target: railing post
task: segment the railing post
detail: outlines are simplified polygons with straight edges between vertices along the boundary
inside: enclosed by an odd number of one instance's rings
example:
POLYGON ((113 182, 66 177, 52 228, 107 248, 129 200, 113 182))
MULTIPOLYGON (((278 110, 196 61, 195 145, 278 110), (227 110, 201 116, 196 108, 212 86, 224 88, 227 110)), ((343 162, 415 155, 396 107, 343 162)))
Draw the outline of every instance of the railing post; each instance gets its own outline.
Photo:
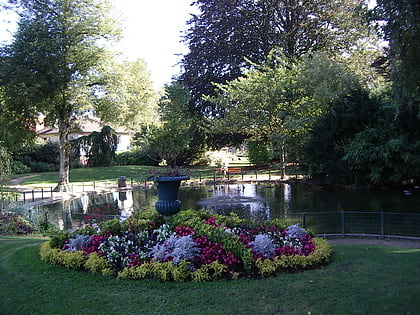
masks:
POLYGON ((381 238, 384 238, 385 231, 384 230, 384 212, 381 212, 380 215, 380 224, 381 238))
POLYGON ((53 198, 53 189, 54 188, 50 187, 51 198, 53 198))
POLYGON ((342 235, 344 238, 345 234, 345 212, 343 211, 341 211, 341 229, 342 235))
POLYGON ((36 191, 32 190, 32 202, 36 201, 35 200, 35 192, 36 191))
POLYGON ((43 201, 44 197, 44 192, 42 187, 41 189, 41 198, 43 201))
POLYGON ((305 230, 306 228, 306 212, 303 212, 302 215, 302 226, 305 230))

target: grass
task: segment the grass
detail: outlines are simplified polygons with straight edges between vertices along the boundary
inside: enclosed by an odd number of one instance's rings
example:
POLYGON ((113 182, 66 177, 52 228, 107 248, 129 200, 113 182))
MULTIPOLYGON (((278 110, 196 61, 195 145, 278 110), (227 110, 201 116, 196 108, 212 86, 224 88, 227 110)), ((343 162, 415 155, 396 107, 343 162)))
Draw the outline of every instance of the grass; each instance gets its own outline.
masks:
MULTIPOLYGON (((149 166, 127 165, 122 166, 99 167, 72 169, 70 171, 70 183, 76 183, 89 182, 106 180, 116 182, 118 177, 125 176, 129 180, 133 179, 135 181, 143 181, 152 174, 148 173, 156 167, 149 166)), ((21 175, 20 176, 32 175, 23 181, 19 184, 31 187, 50 187, 56 185, 58 178, 58 172, 46 172, 42 173, 36 173, 21 175)), ((203 168, 195 167, 190 169, 192 178, 213 178, 214 168, 203 168)), ((15 178, 18 176, 12 176, 15 178)))
POLYGON ((416 314, 420 308, 420 300, 417 295, 420 290, 420 249, 408 249, 392 247, 357 245, 332 245, 334 251, 333 262, 324 268, 259 280, 247 280, 223 281, 203 283, 162 283, 154 280, 140 281, 119 280, 85 272, 70 271, 62 267, 48 265, 41 262, 38 254, 39 246, 46 239, 29 237, 16 237, 0 236, 0 314, 185 314, 282 314, 393 314, 416 314))

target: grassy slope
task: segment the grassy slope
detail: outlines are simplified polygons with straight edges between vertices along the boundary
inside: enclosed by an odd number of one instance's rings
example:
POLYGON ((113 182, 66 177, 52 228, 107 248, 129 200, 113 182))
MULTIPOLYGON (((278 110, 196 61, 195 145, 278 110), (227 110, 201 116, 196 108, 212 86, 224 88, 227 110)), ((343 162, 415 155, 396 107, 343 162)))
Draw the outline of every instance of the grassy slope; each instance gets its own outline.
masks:
POLYGON ((313 314, 416 314, 420 308, 420 300, 417 295, 420 290, 420 250, 360 245, 332 245, 335 251, 334 260, 330 265, 321 269, 307 271, 300 273, 281 275, 275 278, 260 280, 238 280, 226 282, 221 281, 205 283, 162 283, 152 280, 138 282, 123 280, 82 272, 71 271, 58 266, 47 265, 41 262, 38 255, 38 247, 44 240, 37 238, 20 238, 2 236, 0 242, 0 314, 176 314, 308 314, 309 310, 313 314))
MULTIPOLYGON (((148 173, 154 169, 159 169, 151 166, 124 165, 126 166, 99 167, 91 168, 70 169, 70 182, 75 183, 99 181, 100 180, 107 180, 115 182, 119 176, 126 176, 129 181, 132 177, 136 181, 143 181, 152 174, 148 173)), ((33 176, 21 182, 20 184, 34 187, 53 186, 57 183, 58 176, 58 172, 47 172, 43 173, 34 173, 33 176)), ((199 179, 200 173, 202 177, 212 178, 214 171, 212 168, 191 168, 191 177, 199 179)))

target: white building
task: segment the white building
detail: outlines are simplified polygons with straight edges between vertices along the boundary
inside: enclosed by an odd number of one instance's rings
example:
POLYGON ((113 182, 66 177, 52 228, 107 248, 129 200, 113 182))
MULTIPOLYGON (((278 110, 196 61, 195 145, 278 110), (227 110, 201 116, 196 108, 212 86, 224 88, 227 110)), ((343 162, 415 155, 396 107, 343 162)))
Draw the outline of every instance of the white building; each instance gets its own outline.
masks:
MULTIPOLYGON (((115 131, 117 135, 118 142, 116 151, 117 153, 127 151, 131 149, 131 140, 133 132, 128 130, 124 128, 115 128, 111 125, 107 123, 100 121, 100 119, 93 116, 80 116, 75 122, 76 127, 74 129, 69 135, 70 140, 76 139, 81 137, 86 136, 94 132, 100 132, 104 126, 108 125, 112 127, 115 131)), ((57 126, 49 127, 44 126, 43 118, 39 117, 37 127, 36 125, 36 130, 38 137, 46 141, 53 142, 59 142, 59 131, 57 126)))

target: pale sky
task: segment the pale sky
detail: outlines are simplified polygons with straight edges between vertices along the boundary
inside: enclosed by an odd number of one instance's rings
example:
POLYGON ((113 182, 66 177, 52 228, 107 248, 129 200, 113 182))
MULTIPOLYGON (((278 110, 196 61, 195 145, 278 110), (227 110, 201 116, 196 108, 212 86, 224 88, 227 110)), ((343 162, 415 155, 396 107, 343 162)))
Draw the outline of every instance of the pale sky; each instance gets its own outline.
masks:
MULTIPOLYGON (((115 48, 120 51, 131 61, 133 61, 139 58, 145 61, 156 89, 162 88, 164 84, 170 82, 173 76, 179 74, 179 67, 175 65, 182 59, 176 54, 184 54, 188 51, 185 44, 181 43, 182 32, 187 29, 186 23, 190 18, 190 13, 194 12, 194 8, 190 7, 191 0, 111 0, 119 12, 120 10, 124 19, 121 23, 124 38, 121 41, 115 48)), ((14 29, 14 23, 5 24, 4 19, 12 19, 4 16, 4 12, 0 12, 0 43, 9 40, 14 29)))
POLYGON ((190 7, 191 0, 113 0, 114 4, 122 13, 126 19, 123 25, 125 26, 124 34, 124 38, 120 44, 123 48, 123 52, 131 61, 140 58, 145 61, 150 72, 156 88, 160 88, 166 83, 170 82, 171 78, 179 73, 179 67, 175 66, 182 57, 175 54, 184 54, 188 51, 184 43, 180 43, 183 31, 187 29, 186 23, 190 18, 190 13, 194 12, 194 8, 190 7))

